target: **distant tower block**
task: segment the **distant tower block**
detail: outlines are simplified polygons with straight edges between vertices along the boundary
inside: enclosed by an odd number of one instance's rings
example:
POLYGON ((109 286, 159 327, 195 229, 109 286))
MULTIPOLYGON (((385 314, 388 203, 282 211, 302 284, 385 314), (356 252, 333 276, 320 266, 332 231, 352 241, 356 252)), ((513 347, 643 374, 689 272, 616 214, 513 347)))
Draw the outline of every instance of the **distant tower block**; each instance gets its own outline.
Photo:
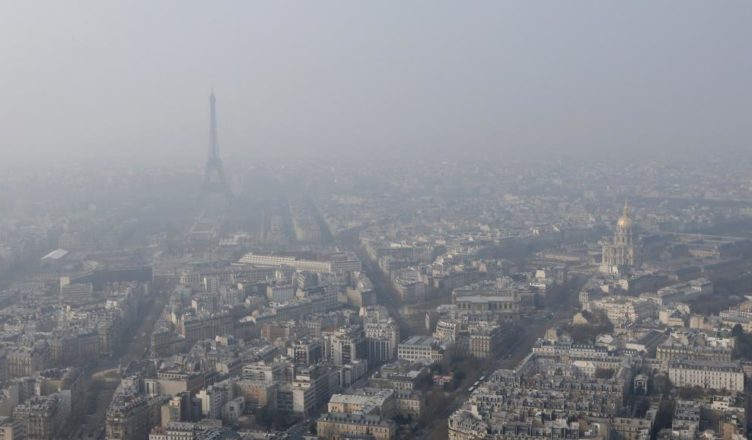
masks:
POLYGON ((217 132, 216 105, 216 99, 213 91, 210 97, 210 139, 208 156, 205 168, 205 176, 202 190, 204 198, 211 195, 221 195, 229 202, 231 198, 231 193, 224 174, 223 166, 219 151, 217 132))

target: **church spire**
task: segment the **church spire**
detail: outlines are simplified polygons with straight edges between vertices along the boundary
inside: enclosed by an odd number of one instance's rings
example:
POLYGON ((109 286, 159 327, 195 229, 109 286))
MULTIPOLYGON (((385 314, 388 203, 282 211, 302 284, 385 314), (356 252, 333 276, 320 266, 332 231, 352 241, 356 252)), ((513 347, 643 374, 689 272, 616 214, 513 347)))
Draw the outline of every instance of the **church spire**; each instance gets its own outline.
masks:
POLYGON ((632 221, 630 217, 630 211, 629 206, 627 201, 625 200, 622 216, 618 219, 617 224, 617 229, 624 232, 630 232, 632 225, 632 221))

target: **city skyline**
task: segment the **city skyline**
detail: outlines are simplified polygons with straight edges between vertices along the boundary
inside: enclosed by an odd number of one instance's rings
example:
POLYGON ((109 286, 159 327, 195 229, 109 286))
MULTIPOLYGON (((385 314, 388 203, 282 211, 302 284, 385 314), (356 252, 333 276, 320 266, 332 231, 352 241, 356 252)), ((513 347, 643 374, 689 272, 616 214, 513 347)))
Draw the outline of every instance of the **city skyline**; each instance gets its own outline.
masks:
POLYGON ((739 2, 529 2, 379 1, 256 2, 183 0, 84 2, 0 3, 0 315, 0 440, 744 440, 752 436, 752 153, 752 87, 752 4, 739 2))

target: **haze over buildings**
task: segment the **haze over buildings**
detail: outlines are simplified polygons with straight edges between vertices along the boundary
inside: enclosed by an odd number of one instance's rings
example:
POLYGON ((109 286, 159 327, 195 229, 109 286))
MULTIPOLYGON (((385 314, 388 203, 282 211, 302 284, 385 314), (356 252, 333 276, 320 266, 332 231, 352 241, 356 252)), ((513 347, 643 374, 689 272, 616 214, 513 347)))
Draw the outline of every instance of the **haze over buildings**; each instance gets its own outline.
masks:
POLYGON ((746 3, 458 2, 136 2, 0 5, 0 146, 0 440, 553 440, 743 440, 752 434, 752 149, 750 145, 750 7, 746 3))
POLYGON ((0 7, 0 81, 4 84, 0 106, 0 144, 5 162, 117 157, 130 163, 194 164, 204 155, 206 112, 202 102, 211 87, 222 98, 222 146, 227 157, 350 155, 364 157, 391 155, 494 158, 507 161, 508 155, 630 157, 648 154, 668 156, 702 152, 748 152, 752 93, 747 85, 752 72, 751 6, 748 2, 642 1, 613 5, 595 1, 569 3, 419 1, 415 2, 256 2, 138 1, 122 2, 4 2, 0 7))

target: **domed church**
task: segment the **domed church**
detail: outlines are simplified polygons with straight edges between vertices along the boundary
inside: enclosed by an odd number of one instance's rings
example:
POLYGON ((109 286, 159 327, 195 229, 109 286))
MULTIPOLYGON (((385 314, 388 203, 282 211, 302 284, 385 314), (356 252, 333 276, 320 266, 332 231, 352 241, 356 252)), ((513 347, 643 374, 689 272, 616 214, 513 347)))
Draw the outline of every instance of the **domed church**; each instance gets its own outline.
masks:
POLYGON ((625 203, 622 216, 618 219, 613 239, 602 243, 602 258, 600 267, 600 271, 605 273, 616 274, 627 272, 637 264, 637 257, 633 240, 632 221, 630 217, 629 206, 625 203))

